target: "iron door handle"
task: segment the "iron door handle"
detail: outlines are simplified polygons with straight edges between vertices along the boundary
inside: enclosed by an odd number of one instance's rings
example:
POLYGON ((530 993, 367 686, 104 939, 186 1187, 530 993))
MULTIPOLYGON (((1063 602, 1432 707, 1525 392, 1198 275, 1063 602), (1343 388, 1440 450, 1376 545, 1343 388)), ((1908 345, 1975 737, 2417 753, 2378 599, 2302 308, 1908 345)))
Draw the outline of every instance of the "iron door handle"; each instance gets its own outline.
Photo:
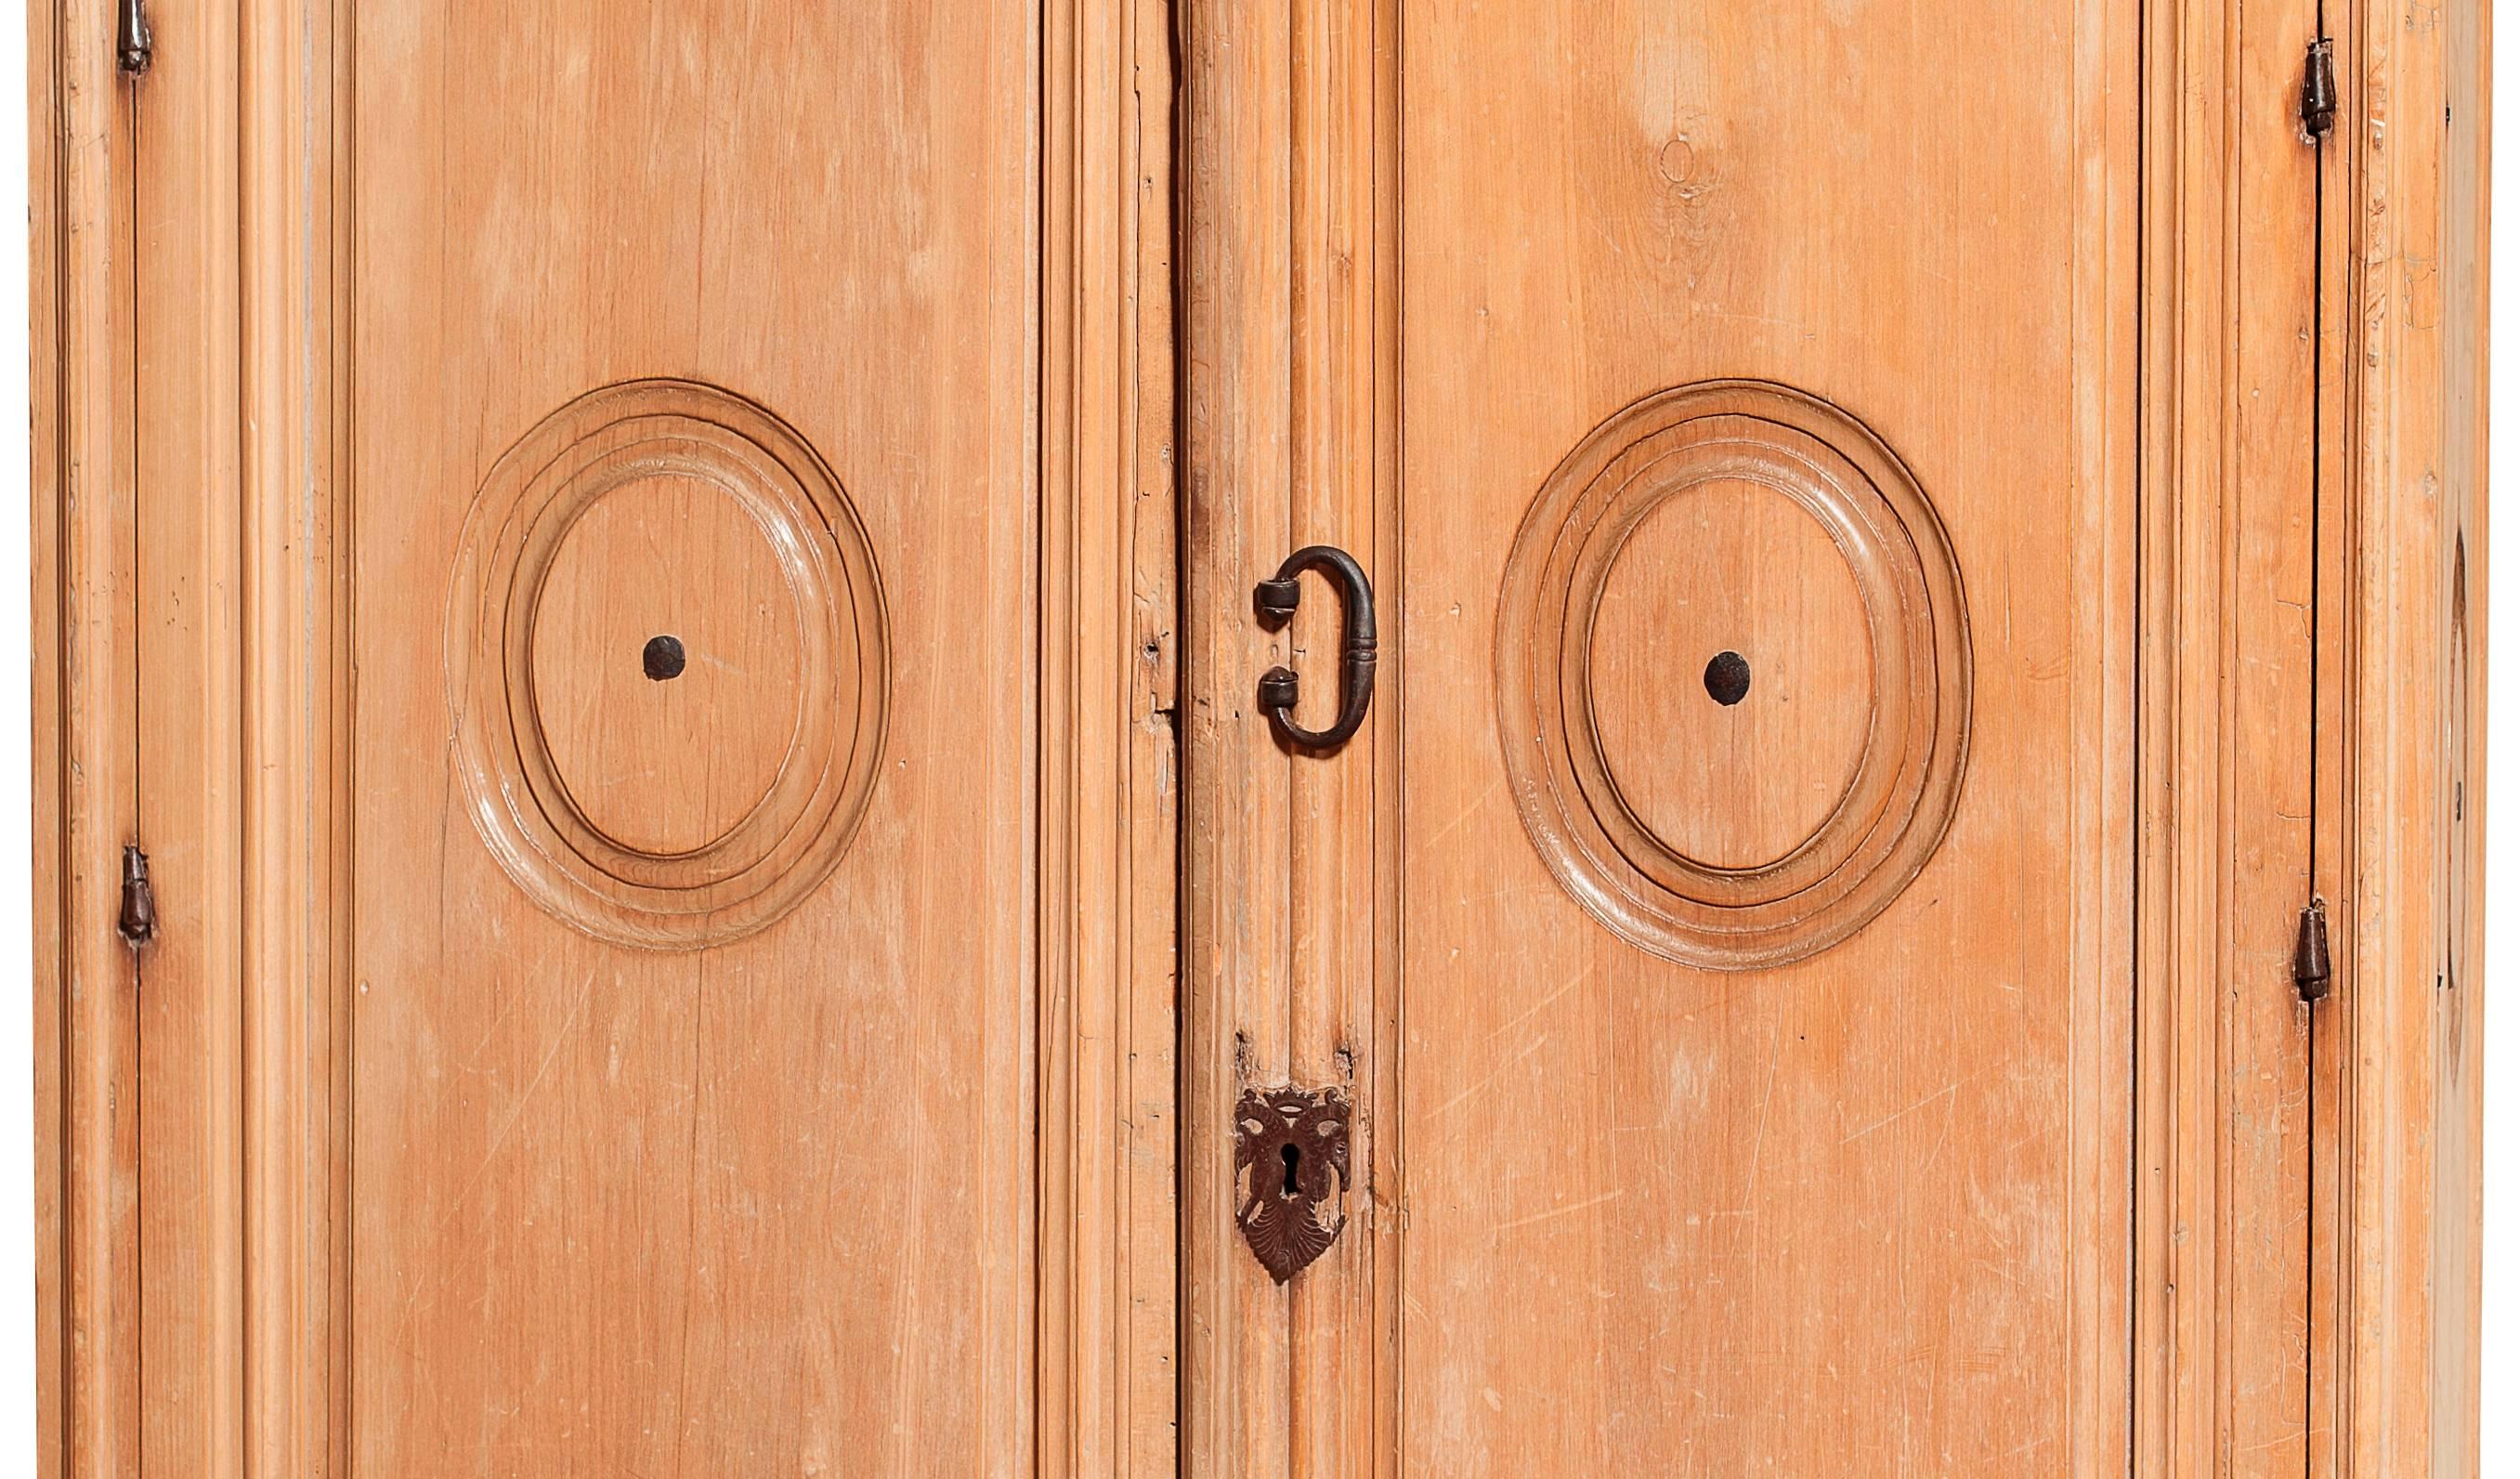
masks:
POLYGON ((1295 747, 1320 752, 1335 751, 1354 736, 1365 719, 1372 695, 1377 650, 1372 589, 1357 560, 1342 550, 1328 545, 1312 545, 1296 551, 1283 561, 1274 576, 1254 588, 1255 608, 1263 624, 1275 630, 1291 620, 1301 599, 1300 573, 1308 569, 1321 571, 1338 584, 1342 605, 1342 647, 1340 658, 1340 702, 1335 722, 1326 731, 1311 731, 1295 723, 1293 715, 1299 696, 1299 676, 1287 666, 1271 667, 1259 680, 1259 700, 1280 740, 1295 747))

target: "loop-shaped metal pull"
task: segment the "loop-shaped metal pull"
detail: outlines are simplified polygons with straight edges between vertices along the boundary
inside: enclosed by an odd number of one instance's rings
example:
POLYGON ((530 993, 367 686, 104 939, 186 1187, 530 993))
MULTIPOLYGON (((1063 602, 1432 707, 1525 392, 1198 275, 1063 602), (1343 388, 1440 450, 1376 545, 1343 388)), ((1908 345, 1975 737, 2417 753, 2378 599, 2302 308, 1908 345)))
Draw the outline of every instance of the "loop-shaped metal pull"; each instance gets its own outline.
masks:
POLYGON ((1342 648, 1340 659, 1340 704, 1335 722, 1327 731, 1310 731, 1293 722, 1299 695, 1299 676, 1286 666, 1272 667, 1259 681, 1259 701, 1277 734, 1286 743, 1309 750, 1331 751, 1344 744, 1361 727, 1371 702, 1377 657, 1377 643, 1372 587, 1360 564, 1344 551, 1325 544, 1299 549, 1285 560, 1273 578, 1260 582, 1254 592, 1255 610, 1264 624, 1274 629, 1287 624, 1301 602, 1300 574, 1308 569, 1321 571, 1338 583, 1342 604, 1342 648))

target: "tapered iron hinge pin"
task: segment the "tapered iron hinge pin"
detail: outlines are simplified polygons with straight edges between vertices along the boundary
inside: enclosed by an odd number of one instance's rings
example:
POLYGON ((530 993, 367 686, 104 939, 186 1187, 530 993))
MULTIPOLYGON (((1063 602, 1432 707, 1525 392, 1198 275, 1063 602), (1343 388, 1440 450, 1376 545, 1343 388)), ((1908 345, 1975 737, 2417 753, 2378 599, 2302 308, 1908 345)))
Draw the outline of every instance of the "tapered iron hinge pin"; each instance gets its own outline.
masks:
POLYGON ((2328 923, 2323 899, 2315 897, 2302 910, 2298 919, 2293 967, 2295 982, 2303 1001, 2315 1004, 2329 994, 2332 978, 2328 923))
POLYGON ((2307 136, 2314 142, 2323 140, 2333 129, 2338 109, 2332 39, 2322 37, 2312 42, 2307 53, 2300 104, 2301 122, 2307 136))
POLYGON ((125 942, 136 949, 154 938, 158 929, 158 916, 146 854, 137 845, 126 845, 123 855, 123 872, 117 931, 125 942))
POLYGON ((154 59, 154 37, 141 0, 119 0, 116 46, 117 67, 124 75, 136 78, 148 72, 154 59))

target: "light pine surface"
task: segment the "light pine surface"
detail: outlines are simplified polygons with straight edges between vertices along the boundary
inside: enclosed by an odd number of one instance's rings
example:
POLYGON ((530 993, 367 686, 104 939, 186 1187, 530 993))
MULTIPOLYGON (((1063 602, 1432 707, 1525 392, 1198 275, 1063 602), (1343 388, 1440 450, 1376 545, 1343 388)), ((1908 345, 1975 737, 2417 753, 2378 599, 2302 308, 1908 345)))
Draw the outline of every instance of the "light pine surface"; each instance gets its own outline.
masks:
POLYGON ((1669 7, 1371 0, 812 6, 164 1, 149 77, 115 75, 112 0, 33 6, 41 1472, 1278 1475, 2474 1472, 2483 584, 2484 4, 1669 7), (1788 386, 1863 426, 1834 450, 1931 503, 1930 527, 1848 559, 1862 490, 1769 460, 1655 503, 1597 553, 1518 574, 1516 541, 1592 433, 1658 391, 1732 377, 1788 386), (470 520, 511 450, 592 390, 652 380, 676 414, 772 419, 793 498, 747 504, 682 463, 632 477, 545 549, 531 623, 508 629, 470 520), (1849 886, 1879 914, 1789 923, 1730 969, 1685 917, 1617 909, 1603 877, 1747 896, 1782 877, 1846 884, 1828 851, 1939 782, 1867 768, 1936 729, 1964 650, 1966 761, 1940 845, 1849 886), (1249 1082, 1342 1086, 1356 1108, 1347 1232, 1290 1286, 1272 1284, 1235 1232, 1231 1105, 1249 1082), (1327 720, 1337 611, 1319 583, 1284 632, 1252 621, 1250 583, 1314 540, 1355 551, 1381 595, 1382 682, 1368 729, 1335 758, 1287 754, 1251 701, 1258 671, 1287 661, 1327 720), (601 880, 706 875, 712 845, 811 797, 830 761, 836 830, 768 907, 748 875, 705 878, 700 949, 601 880), (532 782, 589 852, 505 853, 472 760, 530 694, 532 782), (1569 817, 1600 819, 1614 858, 1538 827, 1501 686, 1516 670, 1553 683, 1569 817), (2316 890, 2335 922, 2335 996, 2312 1011, 2290 985, 2293 912, 2316 890), (2338 131, 2314 151, 2295 122, 2303 42, 2337 40, 2338 131), (161 933, 135 953, 111 930, 125 841, 151 851, 161 933), (1930 619, 1942 546, 1965 598, 1965 648, 1930 619), (1740 704, 1706 690, 1716 650, 1750 661, 1740 704), (679 677, 642 671, 657 633, 687 646, 679 677))
MULTIPOLYGON (((1032 918, 1037 476, 1024 456, 1034 425, 1036 41, 1019 6, 800 8, 711 2, 629 19, 605 5, 361 7, 352 32, 357 82, 348 291, 351 707, 348 1361, 355 1472, 1005 1473, 1030 1452, 1034 1183, 1032 918), (766 408, 820 453, 867 528, 888 638, 888 709, 879 728, 842 703, 836 722, 882 755, 858 833, 821 887, 759 934, 698 952, 639 950, 589 937, 519 891, 481 844, 447 745, 450 680, 473 655, 448 650, 467 512, 500 455, 547 414, 596 386, 659 375, 711 382, 766 408)), ((556 770, 594 827, 641 851, 679 854, 721 834, 788 766, 822 760, 799 742, 798 603, 758 520, 721 491, 652 474, 596 502, 555 554, 527 652, 556 770), (679 633, 690 668, 670 683, 643 675, 642 643, 679 633)))
MULTIPOLYGON (((2126 1444, 2126 1342, 2133 748, 2135 383, 2113 336, 2133 309, 2135 142, 2130 11, 2067 4, 1678 11, 1648 5, 1406 8, 1402 517, 1410 602, 1402 900, 1405 1467, 1412 1472, 2001 1473, 2102 1468, 2126 1444), (1745 973, 1677 967, 1603 931, 1539 864, 1500 773, 1496 644, 1503 562, 1536 486, 1596 423, 1658 388, 1738 375, 1784 382, 1856 415, 1898 454, 1940 515, 1961 571, 1975 676, 1966 773, 1949 833, 1921 874, 1863 931, 1799 963, 1745 973)), ((1767 863, 1809 834, 1797 790, 1842 788, 1849 740, 1909 674, 1850 662, 1868 636, 1832 600, 1846 557, 1804 536, 1778 494, 1720 485, 1676 496, 1648 518, 1721 522, 1694 542, 1648 522, 1618 559, 1592 637, 1594 706, 1618 776, 1645 707, 1662 716, 1646 815, 1685 804, 1696 820, 1668 840, 1708 864, 1767 863), (1677 621, 1718 580, 1737 604, 1697 631, 1634 631, 1628 603, 1643 597, 1677 621), (1749 695, 1721 708, 1698 676, 1727 648, 1752 664, 1749 695)))

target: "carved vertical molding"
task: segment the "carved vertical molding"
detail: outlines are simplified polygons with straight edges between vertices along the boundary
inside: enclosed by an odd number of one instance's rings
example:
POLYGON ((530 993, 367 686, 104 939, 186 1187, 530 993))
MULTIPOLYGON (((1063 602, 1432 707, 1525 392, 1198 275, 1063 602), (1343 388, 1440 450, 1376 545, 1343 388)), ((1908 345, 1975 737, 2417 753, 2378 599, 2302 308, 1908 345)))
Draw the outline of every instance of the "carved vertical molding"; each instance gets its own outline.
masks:
POLYGON ((2288 976, 2292 919, 2315 885, 2317 654, 2307 614, 2318 593, 2317 464, 2318 155, 2297 120, 2303 51, 2319 28, 2316 5, 2192 0, 2145 7, 2142 228, 2137 954, 2134 1459, 2138 1472, 2297 1471, 2311 1446, 2304 1289, 2315 1254, 2302 1218, 2314 1178, 2311 1020, 2288 976))
POLYGON ((2213 1086, 2215 947, 2224 930, 2213 857, 2220 801, 2219 590, 2214 586, 2224 437, 2219 380, 2223 368, 2228 7, 2225 3, 2147 5, 2142 208, 2146 291, 2140 309, 2145 378, 2140 535, 2145 577, 2138 592, 2138 883, 2134 1462, 2136 1472, 2215 1473, 2213 1398, 2221 1372, 2212 1291, 2219 1244, 2213 1086))
POLYGON ((1174 1064, 1175 671, 1169 7, 1151 0, 1057 0, 1042 12, 1041 521, 1040 1236, 1038 1458, 1041 1474, 1061 1479, 1172 1472, 1177 1460, 1174 1064))
POLYGON ((2491 55, 2486 0, 2347 6, 2351 35, 2339 37, 2341 167, 2329 186, 2347 202, 2339 416, 2345 444, 2336 496, 2350 527, 2336 668, 2348 710, 2339 745, 2345 909, 2333 1017, 2321 1026, 2340 1112, 2332 1133, 2339 1172, 2318 1211, 2336 1245, 2313 1317, 2332 1328, 2333 1354, 2316 1393, 2330 1429, 2314 1472, 2359 1476, 2475 1473, 2477 1410, 2481 923, 2473 902, 2481 868, 2485 785, 2469 765, 2482 751, 2485 559, 2485 168, 2491 55))
POLYGON ((1183 1222, 1185 1460, 1191 1471, 1218 1476, 1372 1474, 1397 1461, 1398 1319, 1397 1153, 1381 1106, 1396 1102, 1399 753, 1406 636, 1386 623, 1376 703, 1357 740, 1328 759, 1291 757, 1272 736, 1251 685, 1298 650, 1334 650, 1333 602, 1308 603, 1289 627, 1272 633, 1253 619, 1250 589, 1295 548, 1327 541, 1352 552, 1370 573, 1383 612, 1405 611, 1398 535, 1398 16, 1393 0, 1305 0, 1273 10, 1199 1, 1179 6, 1183 74, 1182 181, 1186 735, 1183 1222), (1252 1256, 1236 1226, 1235 1107, 1245 1088, 1290 1085, 1341 1089, 1354 1106, 1351 1226, 1319 1261, 1282 1287, 1252 1256))
POLYGON ((137 1472, 137 1217, 122 1188, 135 1168, 133 1095, 136 970, 132 954, 112 932, 119 856, 137 827, 136 609, 133 604, 132 121, 130 95, 115 73, 111 0, 61 0, 27 7, 31 157, 30 349, 34 623, 34 1034, 38 1469, 48 1479, 137 1472))
POLYGON ((355 163, 347 129, 349 0, 238 0, 239 385, 241 568, 241 1038, 244 1309, 243 1472, 257 1479, 346 1473, 347 1058, 336 1036, 347 1032, 350 992, 347 765, 347 582, 339 560, 349 497, 340 449, 351 370, 339 333, 349 279, 345 212, 337 208, 355 163))

